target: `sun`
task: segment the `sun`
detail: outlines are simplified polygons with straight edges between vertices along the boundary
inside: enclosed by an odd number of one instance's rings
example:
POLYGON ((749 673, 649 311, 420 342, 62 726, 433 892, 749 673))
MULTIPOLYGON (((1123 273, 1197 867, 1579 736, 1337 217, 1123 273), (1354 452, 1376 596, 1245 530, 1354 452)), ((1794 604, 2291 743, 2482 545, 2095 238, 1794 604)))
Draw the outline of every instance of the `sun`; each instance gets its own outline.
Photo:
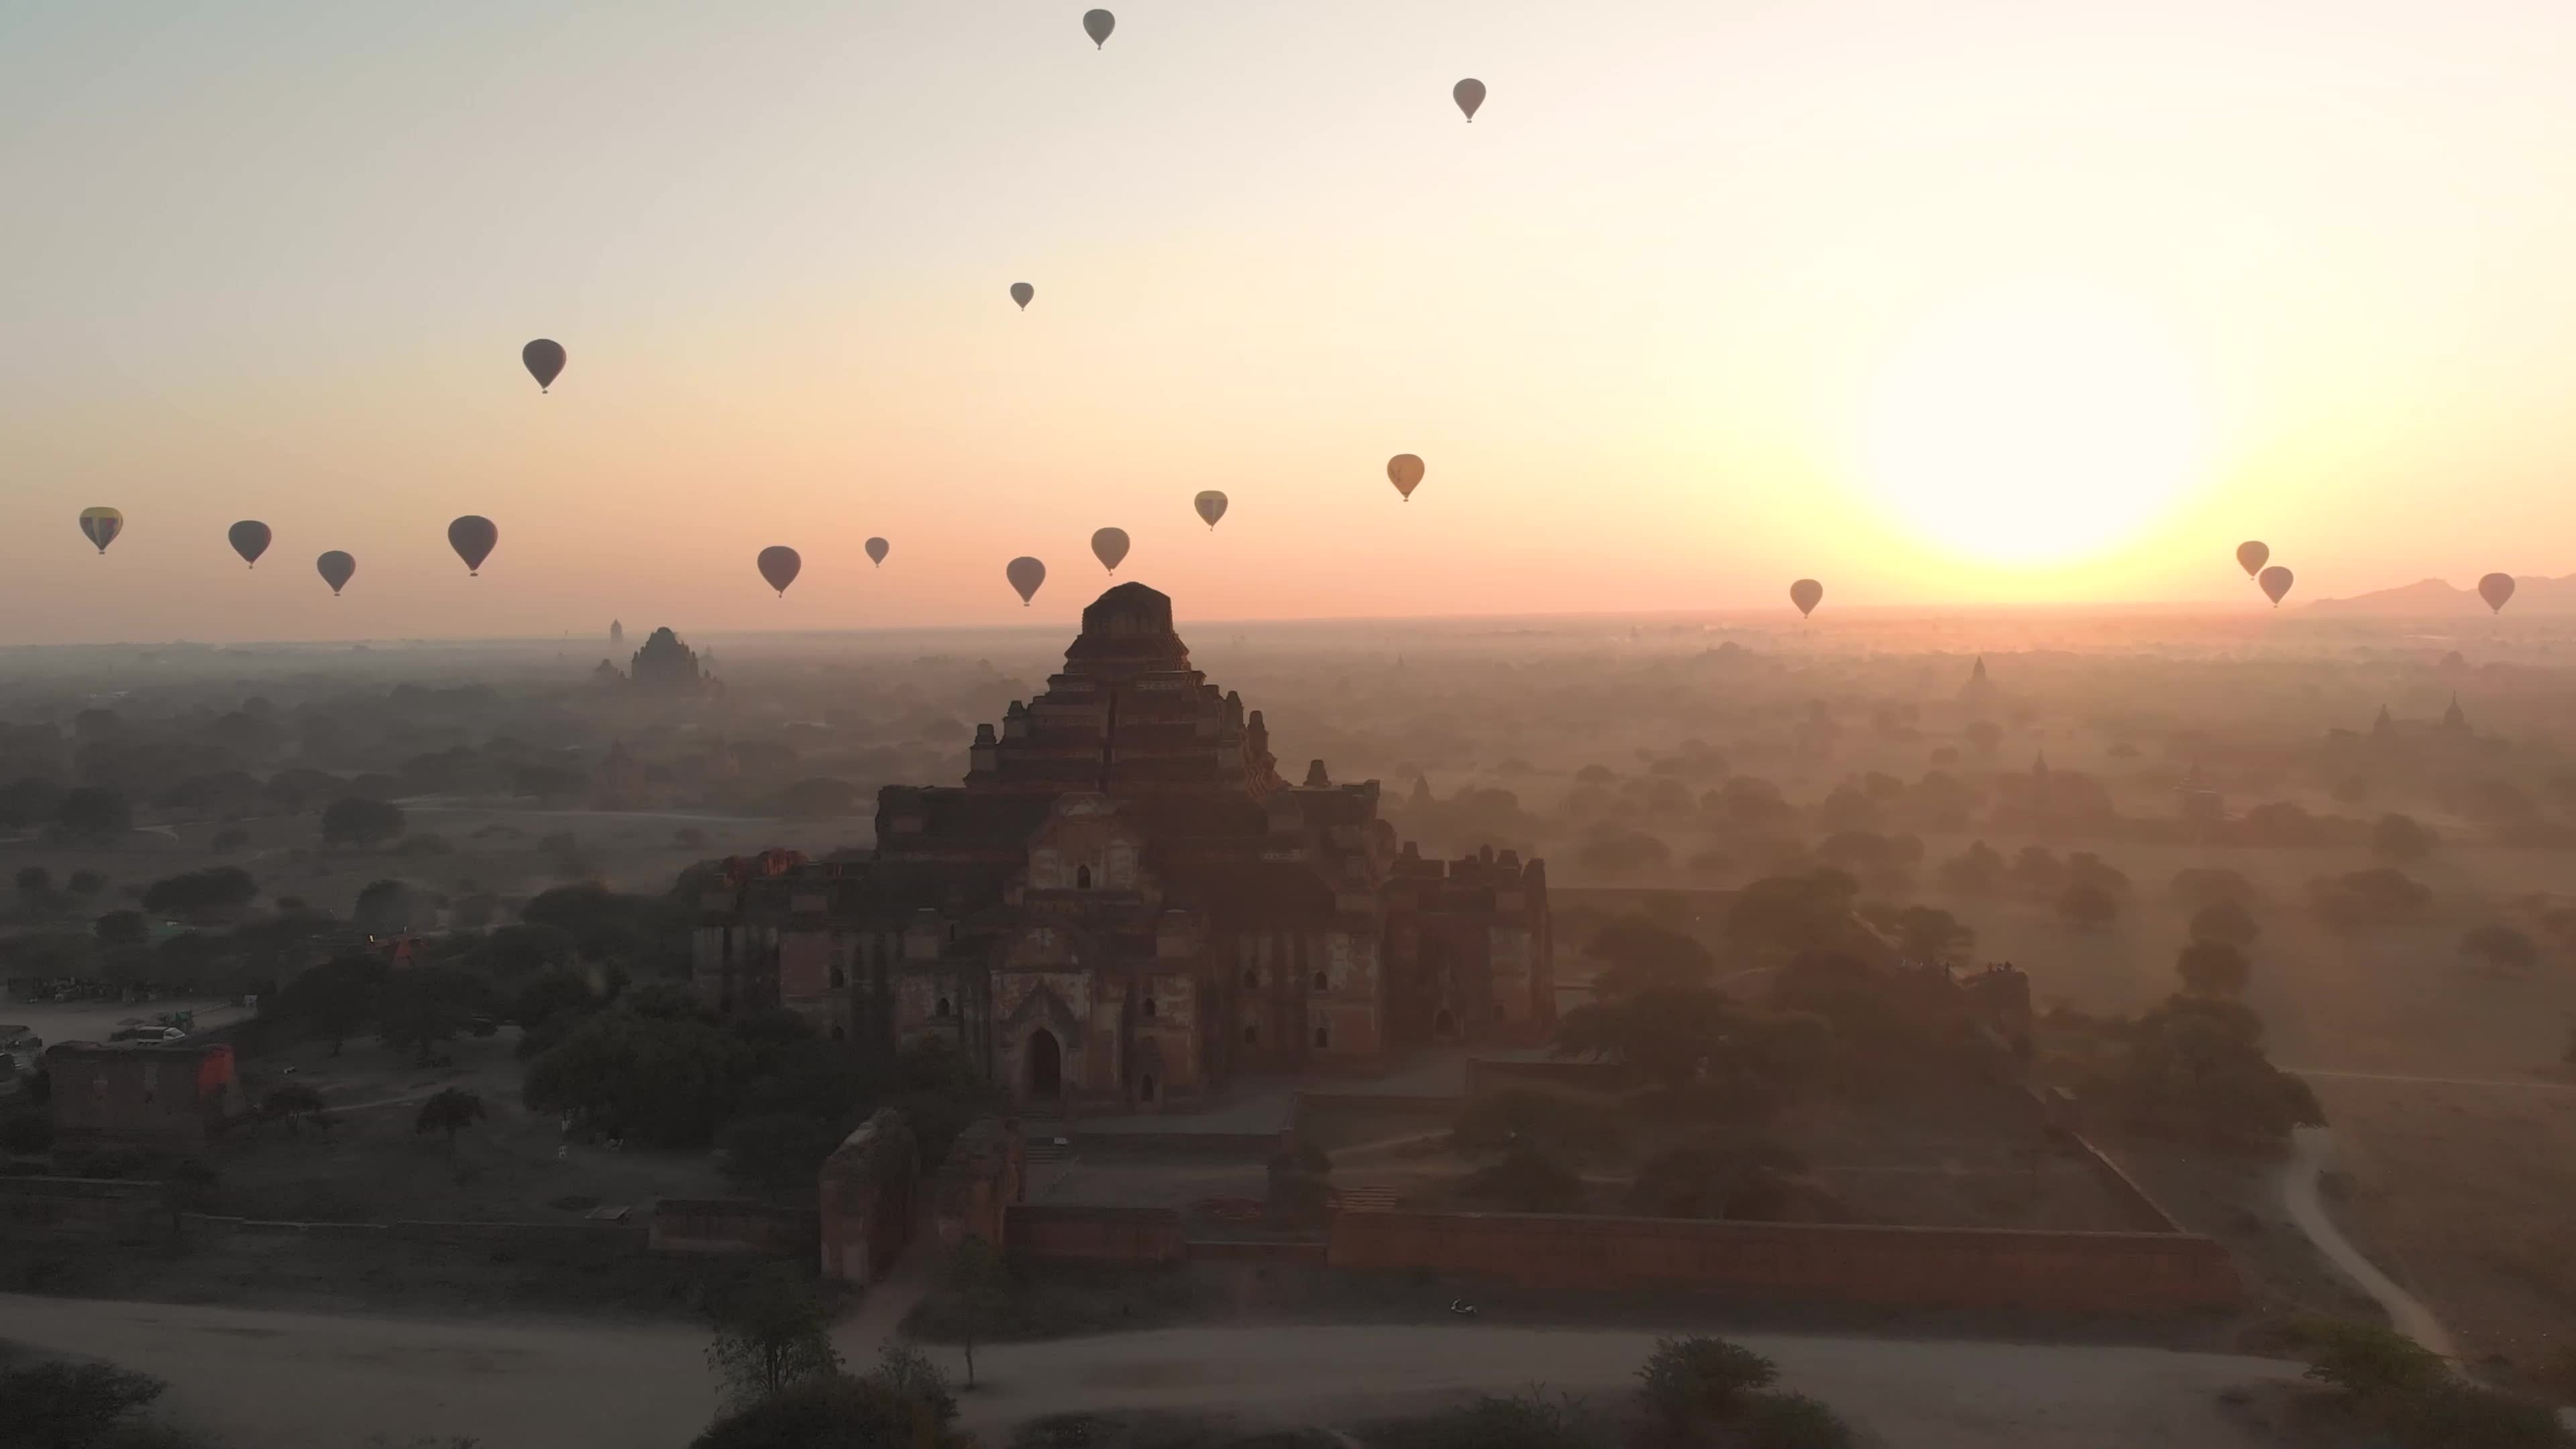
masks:
POLYGON ((1955 556, 2006 565, 2043 566, 2081 561, 2125 546, 2203 482, 2207 426, 2200 386, 2186 350, 2145 311, 2083 292, 2025 291, 1976 299, 1935 317, 1894 346, 1863 392, 1856 435, 1858 480, 1910 531, 1955 556))

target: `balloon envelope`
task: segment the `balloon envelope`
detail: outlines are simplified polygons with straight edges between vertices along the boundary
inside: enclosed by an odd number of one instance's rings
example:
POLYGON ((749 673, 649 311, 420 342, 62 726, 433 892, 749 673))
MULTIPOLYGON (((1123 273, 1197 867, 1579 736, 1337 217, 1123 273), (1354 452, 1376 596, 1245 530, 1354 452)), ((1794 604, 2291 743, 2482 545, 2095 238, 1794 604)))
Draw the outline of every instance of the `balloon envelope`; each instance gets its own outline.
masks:
POLYGON ((1096 48, 1104 47, 1115 26, 1114 14, 1105 9, 1093 9, 1085 13, 1082 23, 1086 34, 1095 41, 1096 48))
POLYGON ((566 352, 561 344, 550 339, 540 338, 527 343, 522 352, 523 363, 544 392, 561 373, 566 363, 566 352))
POLYGON ((2262 570, 2258 578, 2261 589, 2276 607, 2291 589, 2294 579, 2293 572, 2285 567, 2275 565, 2262 570))
POLYGON ((2499 612, 2510 599, 2515 591, 2515 581, 2510 575, 2499 572, 2486 575, 2479 581, 2478 590, 2480 595, 2490 606, 2492 612, 2499 612))
POLYGON ((795 549, 784 546, 772 546, 762 550, 757 559, 758 572, 782 597, 785 590, 797 577, 801 569, 801 558, 795 549))
POLYGON ((1047 572, 1043 562, 1033 557, 1023 556, 1011 560, 1006 567, 1006 578, 1027 606, 1044 581, 1047 572))
POLYGON ((1130 539, 1123 529, 1108 527, 1097 530, 1092 537, 1091 546, 1095 555, 1108 571, 1112 574, 1130 550, 1130 539))
POLYGON ((1469 78, 1460 80, 1453 88, 1453 98, 1470 123, 1486 97, 1486 88, 1480 80, 1469 78))
POLYGON ((84 536, 95 545, 102 555, 122 531, 123 517, 120 511, 112 507, 94 506, 83 510, 79 516, 79 526, 84 536))
POLYGON ((1803 616, 1809 616, 1821 600, 1823 593, 1822 585, 1814 579, 1799 579, 1790 586, 1790 597, 1803 616))
POLYGON ((249 564, 255 565, 257 559, 266 551, 272 540, 272 532, 266 524, 253 520, 243 520, 232 525, 228 531, 228 539, 233 549, 249 564))
POLYGON ((1194 500, 1194 507, 1199 516, 1213 529, 1229 508, 1227 496, 1219 491, 1209 490, 1198 493, 1194 500))
POLYGON ((887 540, 881 537, 870 537, 863 546, 873 565, 880 566, 890 552, 890 546, 887 540))
POLYGON ((479 573, 480 564, 488 557, 497 543, 497 527, 489 519, 479 516, 469 515, 454 519, 448 527, 447 536, 452 548, 468 566, 470 575, 479 573))
POLYGON ((1030 283, 1016 282, 1010 286, 1010 295, 1020 309, 1025 310, 1034 296, 1034 290, 1030 283))
POLYGON ((316 561, 317 571, 337 596, 348 581, 353 577, 356 565, 353 556, 343 551, 334 550, 321 554, 316 561))
POLYGON ((1418 456, 1407 453, 1392 457, 1387 466, 1387 473, 1392 483, 1406 501, 1425 475, 1425 464, 1418 456))
POLYGON ((2261 541, 2247 541, 2238 546, 2235 557, 2249 578, 2257 577, 2269 558, 2269 547, 2261 541))

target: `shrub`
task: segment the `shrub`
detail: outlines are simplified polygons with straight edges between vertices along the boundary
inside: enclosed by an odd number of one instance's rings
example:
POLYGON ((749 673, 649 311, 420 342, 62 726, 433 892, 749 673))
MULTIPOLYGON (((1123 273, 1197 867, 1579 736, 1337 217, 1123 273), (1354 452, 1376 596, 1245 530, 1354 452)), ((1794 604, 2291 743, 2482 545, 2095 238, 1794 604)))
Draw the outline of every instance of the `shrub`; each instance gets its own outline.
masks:
POLYGON ((1789 1393, 1765 1393, 1750 1396, 1740 1421, 1744 1442, 1752 1449, 1849 1449, 1860 1442, 1852 1429, 1824 1403, 1810 1397, 1789 1393))
POLYGON ((0 1114, 0 1151, 31 1156, 49 1152, 53 1144, 54 1134, 50 1113, 34 1108, 17 1108, 0 1114))
POLYGON ((1697 1422, 1730 1418, 1743 1407, 1745 1396, 1777 1381, 1777 1365, 1765 1356, 1721 1339, 1694 1336, 1685 1338, 1659 1338, 1645 1366, 1638 1371, 1643 1394, 1656 1411, 1677 1429, 1697 1422))
POLYGON ((1525 1146, 1512 1149, 1502 1160, 1469 1176, 1459 1188, 1467 1198, 1491 1202, 1506 1210, 1533 1213, 1565 1213, 1577 1210, 1582 1202, 1582 1182, 1568 1169, 1533 1149, 1525 1146))
POLYGON ((2298 1325, 2294 1334, 2309 1364, 2306 1377, 2364 1397, 2420 1389, 2442 1380, 2447 1372, 2443 1359, 2402 1333, 2379 1326, 2318 1319, 2298 1325))
POLYGON ((12 1437, 8 1443, 29 1445, 39 1449, 87 1449, 101 1444, 164 1391, 166 1385, 158 1379, 99 1363, 77 1364, 47 1362, 0 1372, 0 1405, 6 1408, 5 1424, 12 1437))

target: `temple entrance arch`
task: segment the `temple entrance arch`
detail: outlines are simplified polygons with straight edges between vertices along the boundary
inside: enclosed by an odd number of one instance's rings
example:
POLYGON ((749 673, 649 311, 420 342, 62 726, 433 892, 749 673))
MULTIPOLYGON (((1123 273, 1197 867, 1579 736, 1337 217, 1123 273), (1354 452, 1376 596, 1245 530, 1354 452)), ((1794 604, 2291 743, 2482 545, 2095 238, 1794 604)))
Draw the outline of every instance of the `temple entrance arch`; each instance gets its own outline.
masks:
POLYGON ((1060 1044, 1052 1032, 1042 1027, 1031 1033, 1025 1049, 1027 1093, 1032 1100, 1056 1100, 1062 1094, 1062 1052, 1060 1044))

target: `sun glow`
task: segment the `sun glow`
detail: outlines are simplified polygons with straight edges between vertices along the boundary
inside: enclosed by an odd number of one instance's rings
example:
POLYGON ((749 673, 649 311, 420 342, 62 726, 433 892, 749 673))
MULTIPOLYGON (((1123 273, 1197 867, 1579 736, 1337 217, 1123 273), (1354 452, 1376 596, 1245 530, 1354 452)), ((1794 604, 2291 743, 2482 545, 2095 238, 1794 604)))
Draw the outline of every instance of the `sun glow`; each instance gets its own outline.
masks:
POLYGON ((2177 341, 2139 311, 2086 294, 2027 294, 1985 299, 1940 316, 1897 345, 1862 395, 1856 468, 1860 482, 1907 528, 1949 553, 1995 563, 2038 566, 2075 562, 2125 546, 2205 480, 2206 422, 2198 379, 2177 341))

